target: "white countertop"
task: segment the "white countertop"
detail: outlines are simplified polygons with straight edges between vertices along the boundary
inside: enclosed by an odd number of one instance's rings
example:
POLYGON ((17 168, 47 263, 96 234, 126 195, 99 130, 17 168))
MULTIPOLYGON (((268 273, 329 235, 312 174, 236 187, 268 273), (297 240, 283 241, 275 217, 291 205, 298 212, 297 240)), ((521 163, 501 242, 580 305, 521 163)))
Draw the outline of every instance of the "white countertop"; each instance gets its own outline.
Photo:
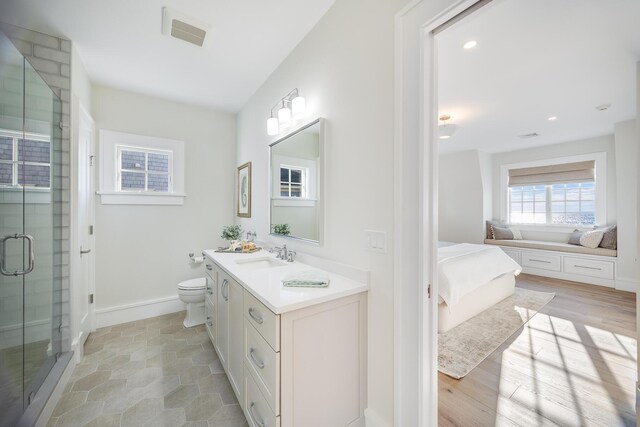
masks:
POLYGON ((248 260, 252 258, 271 258, 276 259, 275 255, 263 250, 252 254, 234 253, 218 253, 213 250, 205 250, 204 254, 213 260, 227 273, 276 314, 280 314, 370 290, 367 283, 361 283, 333 273, 296 261, 280 266, 265 268, 250 267, 235 262, 239 260, 248 260), (327 288, 283 287, 282 278, 293 271, 318 270, 327 274, 330 282, 327 288))

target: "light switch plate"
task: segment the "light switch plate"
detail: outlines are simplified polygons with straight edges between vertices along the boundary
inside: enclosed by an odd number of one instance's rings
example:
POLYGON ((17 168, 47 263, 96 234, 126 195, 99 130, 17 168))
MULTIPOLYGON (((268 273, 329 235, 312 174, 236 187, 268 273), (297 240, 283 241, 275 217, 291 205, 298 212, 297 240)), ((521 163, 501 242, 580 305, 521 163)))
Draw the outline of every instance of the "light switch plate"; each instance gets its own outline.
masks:
POLYGON ((370 251, 380 253, 386 253, 387 249, 387 244, 386 233, 382 231, 369 230, 365 230, 365 248, 370 251))

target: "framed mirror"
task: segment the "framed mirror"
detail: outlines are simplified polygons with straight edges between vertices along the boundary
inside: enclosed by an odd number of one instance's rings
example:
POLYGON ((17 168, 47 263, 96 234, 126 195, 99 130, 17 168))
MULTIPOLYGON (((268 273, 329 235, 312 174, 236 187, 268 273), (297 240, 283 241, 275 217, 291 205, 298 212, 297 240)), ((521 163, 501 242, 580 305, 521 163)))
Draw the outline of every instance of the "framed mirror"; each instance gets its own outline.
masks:
POLYGON ((322 225, 322 183, 323 175, 322 171, 323 159, 323 119, 319 118, 289 134, 270 145, 270 235, 293 238, 317 244, 321 243, 322 225))

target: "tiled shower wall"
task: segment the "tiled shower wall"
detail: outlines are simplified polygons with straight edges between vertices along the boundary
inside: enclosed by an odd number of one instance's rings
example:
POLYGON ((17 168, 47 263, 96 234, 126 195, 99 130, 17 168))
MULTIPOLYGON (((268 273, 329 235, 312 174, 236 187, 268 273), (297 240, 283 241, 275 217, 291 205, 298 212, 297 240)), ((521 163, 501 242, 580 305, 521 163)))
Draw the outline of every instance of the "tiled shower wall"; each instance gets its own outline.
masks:
MULTIPOLYGON (((35 326, 47 309, 46 304, 51 304, 51 297, 55 306, 52 326, 55 330, 62 323, 62 351, 67 351, 71 348, 69 327, 70 323, 69 260, 70 234, 70 144, 71 41, 14 26, 0 23, 0 28, 58 97, 61 101, 59 108, 61 112, 62 131, 55 127, 52 137, 52 162, 61 163, 61 167, 54 168, 52 179, 52 186, 59 190, 51 192, 52 205, 26 203, 25 210, 26 217, 42 219, 42 223, 37 220, 32 224, 35 234, 41 229, 41 239, 42 246, 53 248, 53 254, 47 249, 42 252, 44 260, 39 264, 40 274, 35 270, 29 280, 36 282, 36 286, 25 290, 32 303, 25 313, 26 320, 32 319, 35 326), (54 283, 60 283, 59 289, 52 295, 39 295, 37 281, 50 282, 41 289, 51 290, 51 279, 46 277, 52 266, 54 283), (48 237, 61 240, 61 245, 52 245, 42 241, 48 237), (51 215, 51 209, 53 213, 52 221, 53 225, 52 233, 46 233, 45 229, 50 228, 51 221, 46 218, 51 215)), ((26 330, 27 338, 30 334, 33 340, 39 340, 42 332, 34 329, 31 334, 26 330)), ((26 108, 39 108, 31 106, 27 100, 26 108)))

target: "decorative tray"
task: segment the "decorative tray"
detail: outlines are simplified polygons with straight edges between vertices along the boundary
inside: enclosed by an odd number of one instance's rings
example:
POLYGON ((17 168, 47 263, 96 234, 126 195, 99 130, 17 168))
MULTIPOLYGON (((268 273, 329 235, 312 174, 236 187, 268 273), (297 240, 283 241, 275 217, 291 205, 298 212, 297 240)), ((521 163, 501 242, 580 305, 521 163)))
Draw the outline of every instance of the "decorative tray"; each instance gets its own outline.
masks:
POLYGON ((259 247, 256 247, 256 248, 250 251, 247 251, 243 252, 241 249, 233 251, 228 248, 219 248, 214 252, 218 253, 254 253, 261 250, 263 248, 259 247))

